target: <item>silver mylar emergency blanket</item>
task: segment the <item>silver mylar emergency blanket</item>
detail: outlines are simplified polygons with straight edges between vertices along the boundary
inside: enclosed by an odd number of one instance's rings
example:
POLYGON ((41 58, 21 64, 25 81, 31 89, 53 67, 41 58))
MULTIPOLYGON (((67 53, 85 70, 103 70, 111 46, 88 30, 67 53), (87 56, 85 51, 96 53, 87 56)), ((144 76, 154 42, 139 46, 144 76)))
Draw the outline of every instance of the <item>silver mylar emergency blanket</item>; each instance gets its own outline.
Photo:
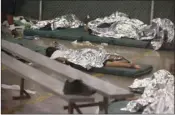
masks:
POLYGON ((35 24, 30 27, 33 29, 39 29, 44 27, 49 24, 53 22, 53 20, 46 20, 42 21, 39 21, 35 24))
MULTIPOLYGON (((59 57, 66 58, 68 61, 81 66, 87 69, 92 69, 90 68, 95 67, 100 68, 104 66, 103 63, 107 60, 110 55, 110 53, 108 53, 104 50, 106 49, 100 48, 95 49, 89 48, 84 48, 76 50, 72 49, 68 49, 68 48, 66 49, 63 45, 59 45, 59 43, 57 47, 61 51, 63 52, 62 55, 58 55, 55 57, 59 57)), ((113 54, 111 55, 119 55, 115 53, 113 54)))
POLYGON ((143 93, 139 99, 135 100, 129 102, 126 107, 121 109, 122 110, 126 110, 132 112, 136 112, 140 110, 141 109, 143 109, 143 114, 174 114, 174 76, 169 72, 165 70, 160 70, 156 72, 155 72, 151 78, 146 78, 142 80, 138 80, 137 78, 131 86, 128 86, 132 89, 143 92, 143 93))
POLYGON ((134 39, 139 40, 152 40, 151 43, 154 49, 157 50, 161 47, 164 41, 165 36, 167 36, 167 42, 172 42, 173 39, 174 41, 174 24, 168 19, 163 19, 157 18, 152 20, 152 24, 150 25, 145 24, 141 21, 137 19, 131 19, 125 14, 120 12, 116 12, 109 16, 107 16, 103 18, 98 18, 88 23, 88 27, 92 30, 92 34, 102 37, 110 37, 119 39, 125 37, 134 39), (108 27, 104 28, 102 28, 98 26, 105 23, 110 24, 112 24, 108 27), (165 35, 166 34, 168 35, 165 35))
POLYGON ((53 30, 54 30, 58 28, 78 28, 78 27, 83 25, 83 24, 74 14, 70 14, 68 15, 64 15, 51 20, 40 21, 36 22, 38 23, 34 25, 30 28, 37 29, 39 29, 44 27, 49 24, 51 24, 52 31, 53 30))

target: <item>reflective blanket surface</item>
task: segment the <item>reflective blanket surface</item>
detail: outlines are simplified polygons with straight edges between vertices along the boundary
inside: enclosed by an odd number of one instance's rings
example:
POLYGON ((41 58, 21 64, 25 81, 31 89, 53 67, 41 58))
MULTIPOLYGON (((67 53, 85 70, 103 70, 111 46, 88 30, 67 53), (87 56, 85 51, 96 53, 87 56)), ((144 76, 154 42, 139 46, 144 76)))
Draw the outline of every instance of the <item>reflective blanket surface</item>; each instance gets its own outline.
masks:
POLYGON ((129 86, 130 89, 136 91, 138 91, 142 93, 141 97, 136 100, 130 101, 125 108, 121 108, 121 110, 123 110, 133 112, 143 111, 143 114, 174 114, 174 76, 169 72, 165 70, 160 70, 156 72, 155 72, 152 77, 143 79, 142 80, 136 79, 133 83, 133 84, 129 86))

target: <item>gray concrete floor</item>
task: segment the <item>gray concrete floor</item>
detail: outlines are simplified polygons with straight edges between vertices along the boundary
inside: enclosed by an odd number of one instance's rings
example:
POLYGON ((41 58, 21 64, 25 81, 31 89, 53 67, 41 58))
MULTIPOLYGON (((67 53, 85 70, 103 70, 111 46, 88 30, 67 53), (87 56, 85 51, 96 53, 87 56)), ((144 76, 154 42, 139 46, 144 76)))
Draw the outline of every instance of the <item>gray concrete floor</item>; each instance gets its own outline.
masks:
MULTIPOLYGON (((58 97, 50 93, 49 92, 38 85, 32 82, 28 81, 26 81, 25 88, 28 89, 33 90, 37 92, 34 96, 33 94, 32 97, 29 102, 20 101, 16 101, 12 100, 12 96, 17 95, 19 95, 19 91, 11 90, 6 90, 2 89, 2 112, 16 113, 26 113, 30 114, 35 113, 33 114, 44 113, 67 113, 67 111, 63 110, 63 105, 66 105, 67 103, 58 97), (13 112, 9 111, 14 110, 13 112)), ((113 52, 118 53, 124 56, 130 60, 136 60, 132 62, 136 62, 134 63, 148 64, 153 65, 154 69, 153 70, 150 74, 142 76, 141 78, 148 77, 152 75, 152 73, 160 69, 164 69, 169 70, 170 64, 174 63, 174 53, 170 51, 154 51, 150 49, 144 49, 128 47, 116 46, 108 45, 110 46, 105 46, 105 49, 109 52, 113 52)), ((113 84, 127 89, 130 84, 132 84, 132 83, 135 78, 131 78, 119 76, 107 75, 101 74, 97 77, 113 84)), ((6 84, 11 85, 15 84, 19 85, 20 83, 20 76, 15 73, 11 72, 6 68, 2 70, 1 71, 1 76, 2 84, 6 84)), ((74 48, 79 48, 72 45, 70 41, 66 41, 51 39, 44 38, 37 40, 33 40, 34 43, 38 45, 44 46, 48 46, 54 41, 56 41, 67 46, 67 47, 74 48)), ((86 108, 82 110, 85 113, 94 113, 96 109, 97 108, 86 108)), ((101 101, 101 95, 100 97, 98 94, 94 96, 101 101)), ((42 69, 40 70, 47 71, 43 68, 41 68, 36 66, 36 67, 42 69)), ((49 73, 50 75, 54 77, 55 75, 51 73, 49 73)))

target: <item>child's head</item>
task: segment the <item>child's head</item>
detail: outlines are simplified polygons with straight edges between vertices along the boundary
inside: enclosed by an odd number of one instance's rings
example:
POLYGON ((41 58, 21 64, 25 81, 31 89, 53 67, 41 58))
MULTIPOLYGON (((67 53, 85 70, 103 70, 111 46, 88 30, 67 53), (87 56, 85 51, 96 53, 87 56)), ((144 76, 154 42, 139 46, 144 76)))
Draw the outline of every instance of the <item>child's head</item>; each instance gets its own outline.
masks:
POLYGON ((45 53, 47 57, 51 57, 53 53, 58 49, 54 47, 49 47, 47 48, 45 53))

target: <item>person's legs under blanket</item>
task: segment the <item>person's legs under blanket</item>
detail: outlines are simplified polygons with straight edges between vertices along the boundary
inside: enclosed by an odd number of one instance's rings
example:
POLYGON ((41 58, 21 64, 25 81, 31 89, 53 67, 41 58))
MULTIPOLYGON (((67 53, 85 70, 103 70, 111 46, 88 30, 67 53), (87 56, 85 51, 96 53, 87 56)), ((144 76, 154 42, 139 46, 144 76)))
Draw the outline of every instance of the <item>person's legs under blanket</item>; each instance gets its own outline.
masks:
POLYGON ((135 64, 130 63, 122 61, 114 61, 110 62, 112 61, 107 61, 104 66, 109 67, 120 67, 131 68, 140 69, 140 66, 135 64))
POLYGON ((118 55, 112 55, 110 54, 107 60, 104 62, 104 66, 109 67, 119 67, 130 68, 139 69, 142 68, 138 65, 132 63, 128 60, 122 56, 118 55))

